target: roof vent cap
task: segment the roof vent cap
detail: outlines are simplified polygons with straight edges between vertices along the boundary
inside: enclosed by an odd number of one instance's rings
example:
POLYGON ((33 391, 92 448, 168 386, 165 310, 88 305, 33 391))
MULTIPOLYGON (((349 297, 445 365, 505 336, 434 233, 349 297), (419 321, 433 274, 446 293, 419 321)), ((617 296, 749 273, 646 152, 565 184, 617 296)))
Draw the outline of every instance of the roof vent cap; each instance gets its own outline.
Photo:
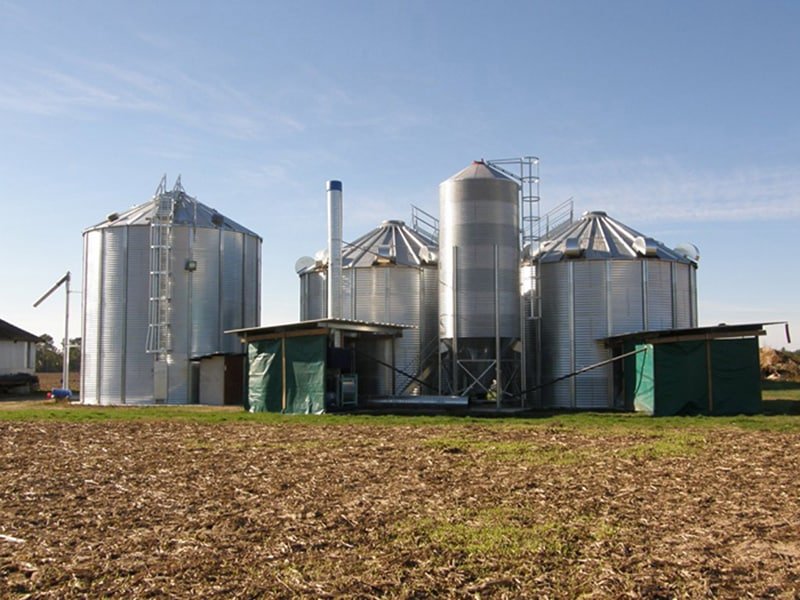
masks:
POLYGON ((565 241, 564 255, 569 258, 576 258, 582 256, 583 250, 580 245, 580 240, 577 238, 567 238, 565 241))
POLYGON ((694 244, 688 243, 683 243, 674 248, 675 252, 695 263, 699 262, 700 257, 700 253, 698 248, 694 244))
POLYGON ((638 236, 634 238, 632 245, 633 249, 640 255, 650 257, 657 256, 658 252, 658 243, 650 237, 638 236))

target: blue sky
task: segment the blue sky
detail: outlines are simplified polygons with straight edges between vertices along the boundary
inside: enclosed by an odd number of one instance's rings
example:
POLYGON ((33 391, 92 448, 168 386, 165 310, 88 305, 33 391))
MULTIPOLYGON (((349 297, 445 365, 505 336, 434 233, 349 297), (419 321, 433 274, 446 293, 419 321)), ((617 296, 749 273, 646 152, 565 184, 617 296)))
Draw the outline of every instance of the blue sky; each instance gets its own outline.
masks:
MULTIPOLYGON (((164 172, 171 183, 179 173, 188 193, 263 236, 262 324, 292 321, 299 316, 295 260, 325 246, 325 180, 344 181, 345 239, 353 239, 387 218, 409 218, 410 204, 438 213, 438 184, 474 159, 534 154, 541 158, 542 212, 572 196, 577 211, 600 210, 669 245, 693 241, 702 252, 698 277, 701 324, 789 320, 800 339, 800 271, 797 260, 800 214, 800 3, 786 1, 654 2, 297 1, 289 2, 51 2, 0 0, 0 194, 6 222, 0 242, 4 278, 0 317, 32 332, 63 335, 63 293, 34 310, 31 303, 68 269, 79 289, 83 230, 115 211, 149 200, 164 172)), ((772 328, 766 344, 800 348, 797 338, 788 345, 781 328, 772 328)), ((73 296, 72 336, 80 334, 79 296, 73 296)))

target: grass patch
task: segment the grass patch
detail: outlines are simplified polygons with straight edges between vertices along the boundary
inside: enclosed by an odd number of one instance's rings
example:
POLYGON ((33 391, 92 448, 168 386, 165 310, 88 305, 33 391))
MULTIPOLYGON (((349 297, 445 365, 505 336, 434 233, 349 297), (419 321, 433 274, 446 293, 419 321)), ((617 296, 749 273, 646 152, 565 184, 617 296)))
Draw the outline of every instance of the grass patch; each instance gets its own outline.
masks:
MULTIPOLYGON (((496 418, 442 415, 433 416, 341 414, 331 415, 284 415, 276 413, 249 413, 238 407, 178 406, 111 406, 105 407, 77 405, 54 401, 0 403, 0 421, 34 421, 81 422, 154 420, 159 421, 175 420, 206 424, 235 423, 249 423, 286 426, 294 425, 315 426, 461 426, 468 427, 477 425, 490 428, 558 428, 606 434, 640 431, 661 432, 687 429, 704 430, 736 427, 750 430, 800 432, 800 414, 777 414, 729 417, 665 417, 655 418, 640 414, 626 413, 598 413, 532 414, 525 417, 496 418)), ((454 444, 473 444, 472 449, 485 450, 500 458, 541 455, 543 450, 534 446, 493 444, 495 450, 480 447, 480 443, 467 441, 454 444)), ((562 456, 569 463, 574 457, 562 456)), ((551 456, 553 461, 559 460, 558 456, 551 456)))
POLYGON ((800 382, 774 381, 764 381, 762 384, 762 404, 763 412, 767 414, 780 415, 800 415, 800 382))
POLYGON ((616 455, 637 458, 655 459, 682 456, 692 456, 703 450, 707 443, 706 439, 697 433, 687 432, 665 432, 653 436, 648 441, 618 450, 616 455))
POLYGON ((543 569, 557 561, 574 560, 580 558, 586 545, 612 539, 616 534, 615 528, 600 519, 578 518, 569 522, 555 521, 535 522, 529 509, 508 507, 495 507, 463 514, 403 521, 395 527, 396 541, 404 546, 429 548, 444 562, 454 559, 473 571, 487 565, 512 560, 531 560, 543 569))

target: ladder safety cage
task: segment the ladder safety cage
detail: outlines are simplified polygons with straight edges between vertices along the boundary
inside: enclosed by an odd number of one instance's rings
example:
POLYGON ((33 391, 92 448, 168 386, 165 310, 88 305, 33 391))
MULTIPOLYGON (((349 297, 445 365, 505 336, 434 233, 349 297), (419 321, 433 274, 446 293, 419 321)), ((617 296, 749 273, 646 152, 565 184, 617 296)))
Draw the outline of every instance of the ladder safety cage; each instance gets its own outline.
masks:
POLYGON ((145 352, 166 355, 171 349, 171 273, 173 228, 176 201, 186 196, 179 175, 171 192, 166 190, 166 176, 164 174, 154 196, 155 209, 150 224, 149 298, 148 311, 148 327, 145 352))
MULTIPOLYGON (((484 161, 512 178, 519 184, 520 210, 520 247, 525 258, 533 256, 537 250, 542 237, 541 232, 539 158, 534 155, 516 158, 491 159, 484 161)), ((522 290, 533 292, 530 301, 525 303, 524 313, 526 318, 538 318, 540 312, 539 308, 537 272, 532 263, 526 271, 525 281, 521 281, 522 290)))

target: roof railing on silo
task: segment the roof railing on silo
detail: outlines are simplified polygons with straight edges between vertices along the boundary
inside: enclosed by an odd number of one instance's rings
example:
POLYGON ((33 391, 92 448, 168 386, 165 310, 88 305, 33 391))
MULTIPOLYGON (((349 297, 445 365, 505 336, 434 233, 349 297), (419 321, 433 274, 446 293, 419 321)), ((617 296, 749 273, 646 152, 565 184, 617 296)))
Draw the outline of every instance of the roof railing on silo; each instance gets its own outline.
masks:
POLYGON ((411 206, 412 212, 412 229, 416 232, 421 234, 438 243, 439 237, 439 219, 420 208, 412 204, 411 206))

